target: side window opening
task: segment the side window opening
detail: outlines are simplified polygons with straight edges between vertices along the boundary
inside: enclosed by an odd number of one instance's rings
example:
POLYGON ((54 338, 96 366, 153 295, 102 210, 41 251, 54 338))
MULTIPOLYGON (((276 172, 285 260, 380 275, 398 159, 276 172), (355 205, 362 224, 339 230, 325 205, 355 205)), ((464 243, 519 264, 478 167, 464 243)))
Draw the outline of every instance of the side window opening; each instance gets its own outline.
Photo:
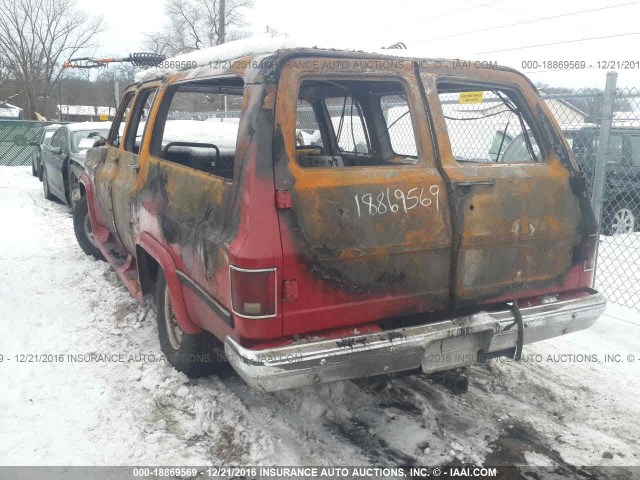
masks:
POLYGON ((631 152, 631 160, 630 164, 634 167, 640 167, 640 136, 630 136, 629 139, 631 152))
POLYGON ((514 139, 511 135, 504 131, 497 131, 492 141, 491 146, 489 153, 489 157, 491 161, 497 161, 500 154, 505 151, 514 139))
POLYGON ((125 125, 130 112, 131 104, 134 97, 133 91, 124 96, 111 128, 108 139, 108 144, 114 147, 118 148, 120 145, 125 125))
POLYGON ((63 154, 68 153, 68 146, 67 129, 63 128, 60 131, 60 137, 59 135, 58 145, 61 149, 61 153, 63 154))
POLYGON ((416 164, 418 160, 417 150, 409 106, 404 87, 397 81, 305 80, 300 84, 296 117, 296 160, 301 167, 333 168, 395 165, 405 163, 416 164))
POLYGON ((309 148, 322 150, 323 144, 319 124, 313 107, 307 100, 299 100, 298 103, 296 118, 296 148, 303 149, 309 148))
POLYGON ((127 132, 125 137, 124 150, 132 153, 139 154, 147 121, 158 89, 147 89, 139 92, 136 102, 133 108, 133 117, 127 128, 127 132))
POLYGON ((371 154, 370 141, 362 108, 359 102, 351 96, 346 95, 341 97, 325 98, 325 104, 328 111, 329 111, 337 146, 341 152, 371 154))
POLYGON ((610 138, 609 145, 609 149, 610 153, 608 157, 608 163, 613 164, 621 164, 624 157, 623 151, 624 153, 623 137, 619 134, 613 134, 610 138))
POLYGON ((156 117, 151 143, 151 154, 164 160, 228 179, 233 179, 236 146, 243 95, 243 83, 240 78, 182 84, 170 87, 164 96, 156 117))
POLYGON ((452 84, 443 84, 438 87, 439 96, 445 119, 453 155, 456 161, 478 163, 529 163, 542 161, 542 154, 534 132, 531 127, 532 123, 526 111, 520 105, 515 94, 498 88, 472 86, 452 84))
POLYGON ((49 145, 50 147, 55 148, 60 146, 60 141, 62 129, 57 129, 51 138, 49 145))
POLYGON ((413 127, 411 119, 409 106, 405 95, 385 95, 381 97, 380 101, 385 117, 387 129, 392 149, 398 155, 417 158, 417 149, 413 127))
POLYGON ((55 130, 45 130, 44 133, 43 140, 40 142, 44 145, 50 145, 51 140, 55 132, 55 130))

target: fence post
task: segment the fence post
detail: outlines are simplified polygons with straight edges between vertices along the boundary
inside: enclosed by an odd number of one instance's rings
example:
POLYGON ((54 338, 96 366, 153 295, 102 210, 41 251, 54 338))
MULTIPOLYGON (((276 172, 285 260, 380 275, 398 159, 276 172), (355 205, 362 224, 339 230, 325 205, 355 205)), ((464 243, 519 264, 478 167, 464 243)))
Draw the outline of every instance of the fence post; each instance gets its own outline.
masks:
POLYGON ((599 138, 593 182, 593 188, 591 201, 593 210, 599 225, 601 224, 602 210, 607 159, 609 147, 609 142, 613 116, 613 112, 616 90, 617 72, 612 71, 607 73, 606 78, 606 84, 603 98, 602 113, 600 121, 600 127, 599 138))

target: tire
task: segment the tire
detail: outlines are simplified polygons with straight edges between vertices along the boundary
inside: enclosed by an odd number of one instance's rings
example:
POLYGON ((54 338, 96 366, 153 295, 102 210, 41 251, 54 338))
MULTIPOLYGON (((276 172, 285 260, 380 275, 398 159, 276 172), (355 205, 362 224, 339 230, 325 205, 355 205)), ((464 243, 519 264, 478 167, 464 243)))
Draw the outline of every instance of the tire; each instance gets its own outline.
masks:
POLYGON ((606 210, 603 232, 606 235, 614 235, 629 234, 640 230, 640 216, 637 208, 629 202, 623 200, 609 206, 606 210))
POLYGON ((31 166, 32 176, 36 177, 37 176, 36 165, 35 167, 33 156, 32 157, 31 166))
POLYGON ((43 165, 43 171, 42 175, 43 179, 43 191, 45 199, 52 201, 53 201, 55 197, 54 196, 50 191, 50 190, 48 182, 48 178, 46 170, 43 165))
POLYGON ((188 334, 181 330, 176 322, 172 312, 171 303, 164 273, 159 267, 156 285, 156 307, 159 338, 161 349, 167 360, 175 369, 184 373, 189 377, 194 378, 202 377, 217 373, 228 371, 229 366, 224 357, 224 349, 221 343, 209 332, 203 331, 198 334, 188 334))
POLYGON ((68 189, 69 205, 73 210, 77 202, 81 197, 79 187, 79 183, 74 171, 71 167, 69 167, 68 180, 67 187, 68 189), (74 201, 74 190, 77 190, 76 194, 76 198, 74 201))
POLYGON ((73 219, 74 229, 77 241, 84 253, 93 257, 98 260, 104 260, 104 257, 94 242, 89 218, 87 200, 86 196, 83 196, 77 203, 76 201, 73 211, 73 219))
POLYGON ((38 178, 42 183, 43 179, 43 167, 41 163, 37 168, 37 176, 38 178))

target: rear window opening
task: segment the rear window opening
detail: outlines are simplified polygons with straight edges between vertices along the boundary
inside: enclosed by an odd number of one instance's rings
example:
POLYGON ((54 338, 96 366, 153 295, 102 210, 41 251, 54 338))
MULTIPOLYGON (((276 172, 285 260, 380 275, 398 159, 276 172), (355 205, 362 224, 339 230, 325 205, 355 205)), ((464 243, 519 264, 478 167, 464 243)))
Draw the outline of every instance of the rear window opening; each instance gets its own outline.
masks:
POLYGON ((168 89, 158 113, 151 144, 151 154, 164 160, 182 165, 220 177, 228 179, 233 178, 236 147, 243 93, 243 85, 241 79, 227 79, 223 81, 177 85, 168 89))
POLYGON ((453 84, 440 84, 438 88, 439 97, 447 128, 453 156, 457 162, 488 163, 530 163, 542 161, 542 154, 528 112, 522 107, 522 103, 514 93, 498 88, 453 84))
POLYGON ((418 163, 418 154, 409 104, 404 88, 399 82, 381 81, 307 80, 300 85, 296 115, 296 160, 300 166, 322 168, 366 167, 405 164, 414 165, 418 163))

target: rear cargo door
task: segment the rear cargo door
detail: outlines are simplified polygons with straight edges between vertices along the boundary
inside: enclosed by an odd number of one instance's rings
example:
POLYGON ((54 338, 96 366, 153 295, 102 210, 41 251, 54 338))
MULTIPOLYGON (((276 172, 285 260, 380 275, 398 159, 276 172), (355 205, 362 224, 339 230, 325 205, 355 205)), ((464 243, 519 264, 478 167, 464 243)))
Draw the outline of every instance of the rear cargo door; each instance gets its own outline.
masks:
POLYGON ((453 199, 452 220, 454 232, 454 263, 452 267, 452 288, 455 306, 460 306, 575 288, 580 274, 577 270, 578 260, 575 254, 582 240, 580 209, 570 181, 572 167, 567 156, 562 162, 557 154, 565 148, 557 136, 556 149, 552 147, 554 127, 550 122, 541 101, 523 78, 515 73, 503 71, 466 69, 421 74, 436 130, 441 164, 453 199))
POLYGON ((355 325, 387 318, 445 308, 449 300, 451 245, 448 195, 442 178, 436 166, 422 99, 409 63, 378 72, 364 68, 355 60, 304 59, 292 61, 283 69, 277 91, 274 144, 276 198, 282 239, 284 264, 281 276, 285 335, 355 325))

